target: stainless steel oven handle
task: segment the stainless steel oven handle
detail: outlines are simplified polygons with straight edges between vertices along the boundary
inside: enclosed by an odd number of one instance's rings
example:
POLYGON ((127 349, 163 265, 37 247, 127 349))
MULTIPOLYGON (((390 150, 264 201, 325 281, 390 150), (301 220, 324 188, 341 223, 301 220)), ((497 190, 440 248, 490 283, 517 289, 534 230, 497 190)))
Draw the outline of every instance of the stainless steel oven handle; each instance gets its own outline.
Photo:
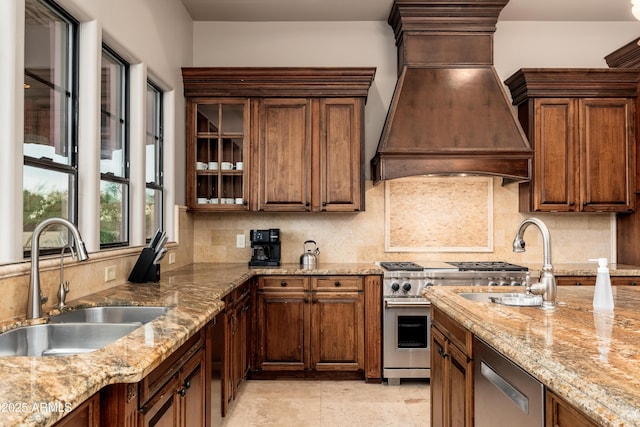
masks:
POLYGON ((399 302, 391 301, 384 301, 385 305, 385 308, 409 308, 430 307, 431 303, 428 301, 421 300, 412 302, 408 301, 399 302))

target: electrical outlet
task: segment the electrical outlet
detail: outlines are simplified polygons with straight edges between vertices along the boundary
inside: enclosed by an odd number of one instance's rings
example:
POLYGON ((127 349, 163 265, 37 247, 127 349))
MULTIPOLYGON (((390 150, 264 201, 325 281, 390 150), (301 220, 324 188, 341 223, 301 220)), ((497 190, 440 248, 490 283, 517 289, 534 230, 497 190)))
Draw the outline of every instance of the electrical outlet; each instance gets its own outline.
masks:
POLYGON ((176 261, 176 257, 175 252, 171 252, 169 253, 168 262, 170 264, 174 264, 176 261))
POLYGON ((116 266, 109 266, 105 267, 105 282, 115 280, 116 276, 116 266))
POLYGON ((237 234, 236 237, 236 247, 239 248, 245 248, 246 246, 245 235, 243 234, 237 234))

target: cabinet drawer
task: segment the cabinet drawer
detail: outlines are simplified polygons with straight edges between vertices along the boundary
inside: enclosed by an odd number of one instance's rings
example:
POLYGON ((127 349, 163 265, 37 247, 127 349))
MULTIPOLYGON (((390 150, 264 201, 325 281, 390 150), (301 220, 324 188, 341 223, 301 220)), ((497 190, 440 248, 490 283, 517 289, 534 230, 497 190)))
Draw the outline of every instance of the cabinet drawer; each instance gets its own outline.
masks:
POLYGON ((292 292, 293 291, 305 291, 307 287, 307 278, 288 276, 273 276, 271 277, 260 277, 258 286, 260 290, 267 290, 271 292, 278 291, 292 292))
POLYGON ((612 275, 611 280, 612 285, 617 286, 636 286, 640 285, 640 277, 632 276, 613 276, 612 275))
POLYGON ((556 281, 557 285, 562 286, 580 286, 584 285, 587 286, 591 286, 595 285, 595 281, 596 279, 595 275, 593 276, 559 276, 561 277, 556 276, 556 281))
POLYGON ((440 330, 443 334, 449 338, 451 342, 455 345, 470 358, 472 358, 472 338, 473 336, 470 331, 466 329, 456 321, 440 310, 432 306, 432 325, 440 330))
POLYGON ((193 355, 202 348, 204 344, 203 329, 190 338, 177 350, 172 354, 138 384, 140 384, 139 398, 141 407, 170 380, 176 375, 180 368, 193 355))
POLYGON ((363 280, 361 277, 347 276, 327 276, 329 277, 313 278, 312 281, 312 290, 337 292, 354 291, 363 291, 363 280))

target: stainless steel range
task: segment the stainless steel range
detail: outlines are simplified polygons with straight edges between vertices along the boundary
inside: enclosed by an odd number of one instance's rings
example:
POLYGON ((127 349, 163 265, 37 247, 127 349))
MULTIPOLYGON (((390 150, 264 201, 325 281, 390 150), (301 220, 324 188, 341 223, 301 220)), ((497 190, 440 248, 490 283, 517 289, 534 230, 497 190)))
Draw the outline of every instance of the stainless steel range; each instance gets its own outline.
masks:
POLYGON ((520 286, 528 283, 528 268, 503 262, 450 262, 426 263, 422 265, 411 262, 378 262, 385 269, 383 280, 383 377, 387 379, 390 385, 398 385, 401 378, 430 378, 430 301, 421 295, 425 287, 432 286, 520 286))

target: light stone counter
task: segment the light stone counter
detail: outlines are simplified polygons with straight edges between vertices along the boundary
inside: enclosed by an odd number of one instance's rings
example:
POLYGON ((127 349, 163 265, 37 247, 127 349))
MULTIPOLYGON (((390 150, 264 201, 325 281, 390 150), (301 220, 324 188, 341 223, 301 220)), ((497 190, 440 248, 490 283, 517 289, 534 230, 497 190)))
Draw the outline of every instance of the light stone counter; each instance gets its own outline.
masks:
MULTIPOLYGON (((217 264, 201 263, 164 273, 159 284, 125 284, 70 302, 69 308, 102 305, 169 305, 176 308, 119 340, 97 351, 79 355, 55 357, 0 357, 0 426, 47 426, 54 423, 105 386, 118 383, 134 383, 140 381, 191 336, 203 327, 225 307, 221 298, 251 277, 257 275, 378 275, 384 272, 374 264, 321 264, 315 270, 301 269, 295 264, 274 268, 248 268, 246 264, 217 264)), ((0 330, 34 322, 14 320, 0 324, 0 330)), ((43 318, 34 323, 47 321, 43 318)), ((48 311, 52 315, 58 311, 48 311)))
MULTIPOLYGON (((614 286, 615 312, 608 328, 606 320, 594 315, 592 307, 593 287, 559 287, 557 300, 562 304, 554 311, 545 311, 537 307, 509 307, 487 302, 473 302, 458 296, 457 292, 487 292, 488 288, 440 287, 429 288, 425 293, 434 305, 465 326, 473 333, 527 371, 560 396, 603 426, 640 426, 640 288, 631 286, 614 286)), ((491 287, 490 291, 502 290, 491 287)))

